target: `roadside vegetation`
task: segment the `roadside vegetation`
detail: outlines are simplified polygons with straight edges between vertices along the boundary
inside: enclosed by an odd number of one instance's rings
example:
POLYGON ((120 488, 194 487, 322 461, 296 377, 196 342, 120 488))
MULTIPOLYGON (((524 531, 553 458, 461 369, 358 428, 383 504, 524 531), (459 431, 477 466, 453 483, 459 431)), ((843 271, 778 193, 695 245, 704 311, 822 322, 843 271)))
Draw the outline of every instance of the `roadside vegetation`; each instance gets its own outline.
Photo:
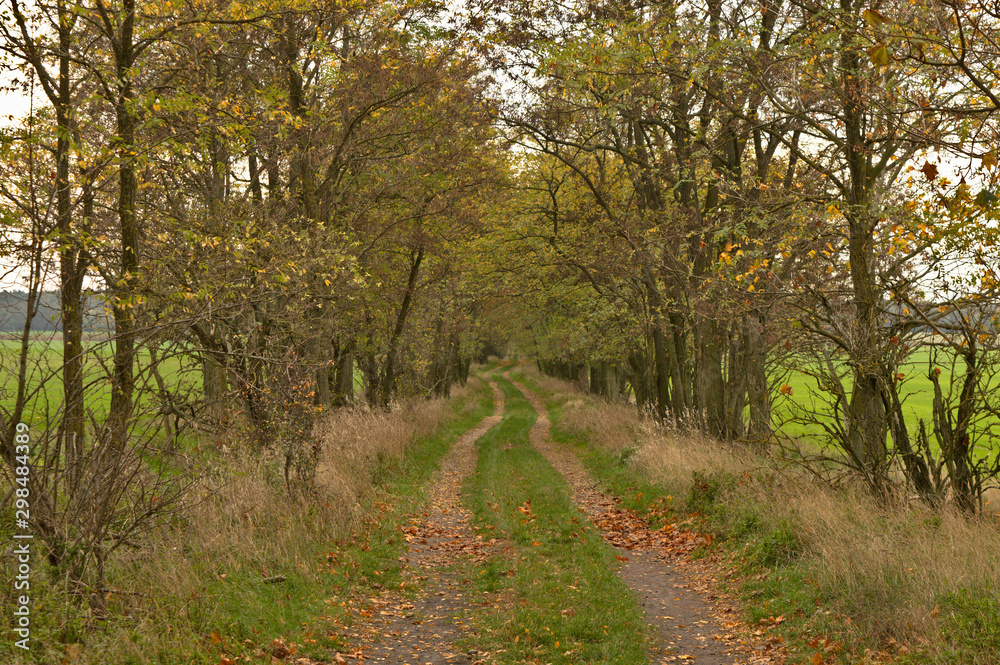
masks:
POLYGON ((700 530, 714 537, 710 546, 699 554, 715 559, 720 586, 732 588, 740 599, 746 622, 781 634, 797 663, 996 663, 1000 655, 1000 558, 1000 514, 994 509, 972 519, 953 509, 935 511, 908 496, 899 495, 889 507, 870 496, 861 484, 835 486, 821 482, 805 468, 793 466, 766 451, 722 443, 691 430, 664 428, 638 416, 633 408, 584 395, 577 386, 527 371, 525 379, 545 393, 556 440, 577 449, 594 477, 626 505, 656 522, 694 520, 700 530))
MULTIPOLYGON (((32 581, 32 650, 26 655, 7 640, 0 644, 0 659, 12 663, 70 663, 101 665, 201 663, 218 665, 221 658, 247 657, 254 661, 292 655, 328 660, 345 646, 334 637, 358 620, 359 603, 375 586, 401 586, 398 558, 405 550, 398 523, 421 505, 426 481, 452 442, 492 410, 490 389, 477 378, 450 399, 404 401, 391 413, 362 410, 340 410, 319 423, 317 435, 322 447, 314 484, 288 487, 284 475, 284 459, 273 453, 261 455, 247 450, 223 450, 221 439, 204 437, 171 470, 193 479, 183 498, 140 534, 136 534, 107 564, 104 589, 75 584, 39 561, 32 581)), ((7 555, 0 560, 0 576, 12 580, 17 562, 7 555)), ((12 584, 4 589, 4 607, 15 607, 12 584)), ((9 635, 12 616, 4 612, 0 629, 9 635)), ((13 531, 13 523, 6 517, 1 528, 6 539, 13 531)))

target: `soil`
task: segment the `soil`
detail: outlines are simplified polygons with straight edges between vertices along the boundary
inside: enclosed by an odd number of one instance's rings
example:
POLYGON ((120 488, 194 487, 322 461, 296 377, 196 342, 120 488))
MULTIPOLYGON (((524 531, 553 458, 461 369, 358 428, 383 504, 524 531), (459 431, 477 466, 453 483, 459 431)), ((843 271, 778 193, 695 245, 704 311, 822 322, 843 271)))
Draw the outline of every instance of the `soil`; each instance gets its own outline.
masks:
POLYGON ((475 442, 502 419, 504 412, 504 396, 494 382, 494 413, 462 436, 442 459, 441 466, 428 485, 429 505, 424 513, 413 518, 404 531, 410 550, 402 560, 407 565, 404 575, 410 579, 408 585, 420 588, 417 598, 406 600, 397 592, 385 591, 380 597, 371 599, 371 620, 366 627, 366 636, 356 652, 346 658, 344 662, 387 663, 403 663, 415 665, 469 664, 482 662, 485 655, 474 650, 463 650, 456 646, 457 642, 474 634, 474 629, 463 620, 473 609, 462 592, 463 581, 448 569, 458 555, 480 560, 489 557, 497 541, 484 541, 470 524, 469 513, 461 504, 461 485, 476 466, 475 442))

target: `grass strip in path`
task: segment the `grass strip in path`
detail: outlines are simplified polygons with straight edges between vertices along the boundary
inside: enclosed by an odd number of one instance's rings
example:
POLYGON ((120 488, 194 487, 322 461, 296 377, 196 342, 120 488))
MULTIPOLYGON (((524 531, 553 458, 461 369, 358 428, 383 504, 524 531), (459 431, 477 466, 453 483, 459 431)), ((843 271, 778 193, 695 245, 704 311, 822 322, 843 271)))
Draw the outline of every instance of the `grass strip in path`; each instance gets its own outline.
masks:
POLYGON ((467 486, 469 503, 484 538, 494 537, 510 544, 505 555, 488 560, 475 576, 479 592, 497 593, 499 612, 482 610, 476 617, 481 626, 479 647, 490 651, 497 663, 648 663, 644 621, 634 596, 615 573, 615 555, 569 497, 569 488, 556 470, 530 445, 529 434, 537 414, 532 406, 508 380, 497 380, 506 397, 507 412, 502 422, 478 441, 479 463, 467 486))
POLYGON ((728 652, 734 647, 725 640, 725 627, 712 616, 712 607, 692 587, 691 581, 672 564, 673 552, 669 547, 677 541, 673 528, 653 533, 646 522, 630 511, 620 509, 618 501, 599 492, 580 460, 572 451, 553 442, 546 410, 538 395, 520 381, 514 384, 521 389, 540 417, 530 436, 532 444, 566 479, 572 488, 574 500, 602 530, 604 539, 618 548, 617 559, 623 563, 619 571, 621 578, 638 596, 645 612, 645 619, 659 639, 660 645, 654 645, 655 656, 667 662, 695 660, 712 665, 727 665, 736 661, 728 652))
MULTIPOLYGON (((752 630, 737 618, 737 610, 731 603, 719 602, 715 594, 717 585, 712 578, 716 570, 704 560, 692 561, 690 556, 708 544, 706 537, 683 528, 691 519, 678 522, 671 495, 667 496, 663 488, 647 480, 619 457, 593 445, 584 437, 568 433, 555 426, 550 433, 547 427, 535 436, 544 454, 552 459, 555 467, 567 471, 578 502, 585 506, 608 542, 619 548, 619 557, 627 560, 619 573, 641 599, 649 621, 669 650, 660 662, 682 662, 693 656, 697 663, 740 663, 765 664, 784 661, 780 645, 760 629, 752 630)), ((530 379, 519 373, 516 382, 540 413, 549 412, 558 424, 562 401, 558 396, 538 388, 530 379), (542 394, 548 399, 548 409, 542 402, 542 394)))

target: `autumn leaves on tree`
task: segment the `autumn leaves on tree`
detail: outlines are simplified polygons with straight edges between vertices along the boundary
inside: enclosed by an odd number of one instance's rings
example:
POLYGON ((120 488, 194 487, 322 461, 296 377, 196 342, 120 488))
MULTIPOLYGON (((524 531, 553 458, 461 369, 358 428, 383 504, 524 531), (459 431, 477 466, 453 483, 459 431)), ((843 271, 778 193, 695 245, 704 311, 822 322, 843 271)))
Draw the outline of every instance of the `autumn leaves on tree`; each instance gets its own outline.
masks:
MULTIPOLYGON (((538 357, 540 367, 669 421, 697 427, 723 439, 793 445, 785 421, 808 420, 875 494, 888 495, 898 465, 910 485, 931 504, 951 494, 965 510, 975 511, 987 466, 977 448, 992 426, 996 400, 987 389, 996 363, 996 70, 1000 16, 977 3, 766 0, 638 3, 470 2, 460 8, 433 2, 162 3, 9 0, 3 6, 4 55, 38 102, 31 117, 3 131, 3 254, 31 274, 29 309, 43 289, 59 289, 62 348, 45 446, 55 463, 47 486, 53 512, 98 470, 92 460, 122 460, 162 432, 238 425, 250 445, 284 452, 288 484, 309 479, 315 458, 310 426, 323 410, 360 402, 385 410, 398 395, 446 395, 481 351, 508 343, 538 357), (87 343, 83 320, 88 292, 104 300, 109 346, 87 343), (932 420, 915 424, 903 406, 913 380, 935 394, 932 420), (789 369, 812 375, 822 407, 790 405, 789 369), (904 367, 929 348, 936 363, 918 377, 904 367), (109 390, 107 409, 95 409, 100 385, 109 390), (196 367, 197 381, 174 380, 196 367)), ((4 414, 1 453, 10 464, 14 428, 37 392, 24 370, 4 414)), ((28 328, 18 347, 24 368, 34 352, 28 328)))
POLYGON ((809 421, 876 493, 885 494, 898 461, 914 489, 932 504, 948 493, 949 481, 932 472, 943 465, 956 470, 950 486, 961 506, 973 510, 977 491, 962 478, 988 472, 964 428, 960 446, 945 443, 956 423, 973 423, 985 443, 996 406, 987 389, 995 361, 996 311, 993 243, 995 155, 995 72, 984 53, 995 53, 1000 18, 988 8, 953 2, 708 2, 702 3, 604 4, 478 3, 470 21, 494 62, 507 62, 508 84, 519 91, 504 108, 503 120, 524 161, 519 180, 526 212, 507 238, 541 257, 529 273, 539 284, 566 286, 544 289, 544 307, 529 308, 529 340, 545 370, 574 380, 589 365, 590 389, 603 395, 628 386, 638 405, 725 438, 793 443, 779 426, 788 419, 809 421), (965 357, 964 389, 936 402, 933 429, 940 446, 940 458, 902 405, 915 386, 900 369, 928 349, 940 349, 937 363, 965 357), (789 405, 792 389, 780 379, 790 369, 815 377, 823 407, 789 405))

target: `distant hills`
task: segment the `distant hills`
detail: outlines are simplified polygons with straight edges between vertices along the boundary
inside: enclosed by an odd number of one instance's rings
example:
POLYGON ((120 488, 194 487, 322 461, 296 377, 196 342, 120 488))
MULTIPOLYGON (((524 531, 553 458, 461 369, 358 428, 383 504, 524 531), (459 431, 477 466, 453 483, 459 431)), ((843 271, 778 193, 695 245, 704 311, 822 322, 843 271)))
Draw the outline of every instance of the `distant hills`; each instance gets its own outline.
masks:
MULTIPOLYGON (((0 332, 22 332, 25 324, 28 294, 24 291, 0 291, 0 332)), ((38 310, 33 319, 31 329, 33 333, 61 332, 60 307, 60 293, 56 291, 41 292, 38 310)), ((84 333, 102 332, 107 330, 108 325, 102 305, 96 295, 91 295, 86 305, 88 309, 84 316, 84 333)))

